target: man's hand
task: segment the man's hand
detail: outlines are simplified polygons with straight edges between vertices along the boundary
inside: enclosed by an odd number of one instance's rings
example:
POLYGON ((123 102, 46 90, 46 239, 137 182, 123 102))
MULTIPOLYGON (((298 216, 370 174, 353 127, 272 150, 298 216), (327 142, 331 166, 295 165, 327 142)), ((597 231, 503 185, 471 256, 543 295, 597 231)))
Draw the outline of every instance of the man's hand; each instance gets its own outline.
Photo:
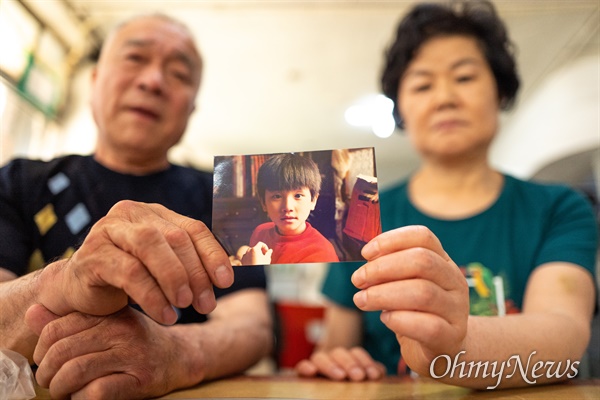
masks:
POLYGON ((396 334, 401 347, 402 355, 409 366, 421 375, 429 375, 430 362, 440 354, 454 355, 464 348, 469 311, 469 295, 466 280, 456 265, 444 251, 440 242, 430 230, 421 226, 407 226, 381 234, 369 242, 362 250, 362 254, 368 262, 353 274, 352 279, 353 285, 362 290, 354 296, 355 305, 365 311, 382 310, 381 321, 396 334))
POLYGON ((321 375, 333 380, 349 380, 354 381, 375 380, 379 379, 385 375, 385 367, 380 363, 373 360, 366 350, 360 347, 355 347, 350 349, 338 347, 330 351, 320 351, 313 353, 309 359, 300 361, 295 368, 299 376, 310 377, 321 375))
POLYGON ((26 315, 26 323, 40 338, 34 354, 34 361, 39 365, 35 376, 41 387, 49 387, 52 398, 93 399, 130 399, 154 397, 194 383, 182 380, 191 374, 182 361, 185 352, 191 350, 178 345, 179 341, 170 333, 172 329, 160 325, 134 309, 126 307, 114 314, 106 316, 92 316, 75 312, 60 318, 39 304, 30 307, 26 315))
POLYGON ((125 307, 130 298, 155 320, 164 324, 173 324, 176 320, 176 314, 172 306, 184 308, 192 304, 199 313, 207 314, 216 307, 213 285, 223 288, 233 284, 233 271, 227 255, 209 230, 202 222, 182 216, 160 205, 121 201, 111 208, 108 214, 95 224, 81 246, 70 259, 52 264, 44 269, 40 277, 43 283, 39 301, 49 310, 58 315, 65 315, 74 311, 95 315, 109 315, 125 307))
POLYGON ((271 259, 273 250, 269 248, 266 244, 262 242, 258 242, 255 246, 247 248, 245 253, 242 257, 242 265, 268 265, 271 263, 271 259))

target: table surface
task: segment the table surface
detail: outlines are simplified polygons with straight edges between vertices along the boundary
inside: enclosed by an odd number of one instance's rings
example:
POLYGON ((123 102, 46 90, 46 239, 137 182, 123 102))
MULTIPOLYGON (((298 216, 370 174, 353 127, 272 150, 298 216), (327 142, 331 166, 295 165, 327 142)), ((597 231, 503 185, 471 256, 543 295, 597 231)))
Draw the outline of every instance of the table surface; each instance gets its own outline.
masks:
MULTIPOLYGON (((553 400, 566 399, 572 400, 579 399, 600 400, 600 379, 586 380, 575 379, 561 384, 539 386, 516 389, 481 391, 446 385, 430 379, 395 378, 391 377, 372 382, 335 382, 321 378, 306 379, 293 376, 278 376, 238 376, 200 384, 194 387, 173 392, 160 399, 193 399, 198 398, 231 399, 312 399, 320 400, 335 399, 351 400, 356 399, 390 400, 401 399, 407 400, 446 399, 476 400, 481 399, 511 399, 518 400, 549 399, 553 400)), ((35 399, 42 400, 51 399, 46 389, 36 388, 38 395, 35 399)))

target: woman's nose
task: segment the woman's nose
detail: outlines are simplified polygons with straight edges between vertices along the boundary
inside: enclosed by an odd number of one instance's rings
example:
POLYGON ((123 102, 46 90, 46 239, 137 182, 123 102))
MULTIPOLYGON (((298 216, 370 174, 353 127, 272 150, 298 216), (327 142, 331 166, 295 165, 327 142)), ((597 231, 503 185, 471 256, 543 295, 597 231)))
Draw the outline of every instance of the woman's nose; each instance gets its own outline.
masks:
POLYGON ((455 89, 452 83, 444 80, 437 83, 435 87, 435 99, 437 108, 442 108, 450 106, 455 106, 457 98, 456 97, 455 89))

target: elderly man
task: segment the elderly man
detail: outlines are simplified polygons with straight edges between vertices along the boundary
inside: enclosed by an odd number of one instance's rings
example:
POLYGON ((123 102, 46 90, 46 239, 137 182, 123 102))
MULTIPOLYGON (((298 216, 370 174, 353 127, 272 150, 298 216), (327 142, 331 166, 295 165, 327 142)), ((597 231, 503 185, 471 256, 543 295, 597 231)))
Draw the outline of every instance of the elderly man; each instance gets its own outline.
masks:
POLYGON ((202 60, 190 33, 181 23, 163 15, 138 16, 121 25, 108 37, 93 75, 92 111, 99 130, 95 153, 90 156, 66 156, 47 162, 17 159, 0 169, 0 306, 0 348, 14 349, 38 364, 37 383, 50 389, 52 397, 93 398, 135 398, 156 396, 206 380, 245 370, 271 351, 272 338, 263 267, 243 268, 234 272, 225 253, 208 229, 211 215, 212 179, 210 174, 170 164, 166 152, 181 139, 194 108, 201 77, 202 60), (135 302, 145 313, 129 306, 135 302))

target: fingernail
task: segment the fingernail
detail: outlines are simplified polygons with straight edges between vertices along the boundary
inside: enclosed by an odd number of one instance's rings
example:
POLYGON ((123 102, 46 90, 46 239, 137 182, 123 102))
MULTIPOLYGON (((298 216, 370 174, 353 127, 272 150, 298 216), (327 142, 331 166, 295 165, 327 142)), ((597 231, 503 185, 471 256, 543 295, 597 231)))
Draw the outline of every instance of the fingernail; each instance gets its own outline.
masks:
POLYGON ((185 285, 178 290, 176 298, 177 304, 175 304, 179 307, 186 307, 190 305, 193 299, 193 294, 189 286, 185 285))
POLYGON ((360 291, 355 294, 353 299, 355 304, 358 308, 361 308, 365 306, 367 300, 367 296, 365 291, 360 291))
POLYGON ((373 241, 369 242, 362 248, 361 253, 364 258, 368 260, 372 259, 374 257, 378 254, 379 250, 379 247, 377 241, 373 241))
POLYGON ((389 312, 385 311, 382 311, 380 315, 380 319, 384 324, 388 322, 390 318, 389 312))
POLYGON ((231 285, 233 280, 232 275, 230 269, 223 265, 220 266, 215 269, 215 275, 217 282, 218 283, 220 287, 226 287, 231 285))
POLYGON ((197 310, 202 313, 206 314, 212 311, 216 305, 214 295, 211 289, 206 289, 199 295, 197 303, 197 310))
POLYGON ((173 308, 172 306, 166 306, 163 310, 162 314, 164 323, 168 325, 171 325, 175 323, 177 319, 177 314, 173 308))
POLYGON ((349 372, 350 378, 353 380, 358 381, 363 380, 365 376, 364 372, 359 368, 357 367, 353 367, 349 372))
POLYGON ((366 275, 365 271, 363 267, 361 267, 354 272, 351 278, 352 283, 358 288, 362 288, 362 287, 366 280, 366 275))
POLYGON ((334 379, 338 379, 340 380, 345 378, 346 376, 345 372, 342 369, 338 367, 335 367, 331 369, 331 374, 334 379))
POLYGON ((370 366, 371 367, 367 367, 367 374, 370 380, 371 379, 378 379, 380 376, 380 372, 377 368, 370 366))

